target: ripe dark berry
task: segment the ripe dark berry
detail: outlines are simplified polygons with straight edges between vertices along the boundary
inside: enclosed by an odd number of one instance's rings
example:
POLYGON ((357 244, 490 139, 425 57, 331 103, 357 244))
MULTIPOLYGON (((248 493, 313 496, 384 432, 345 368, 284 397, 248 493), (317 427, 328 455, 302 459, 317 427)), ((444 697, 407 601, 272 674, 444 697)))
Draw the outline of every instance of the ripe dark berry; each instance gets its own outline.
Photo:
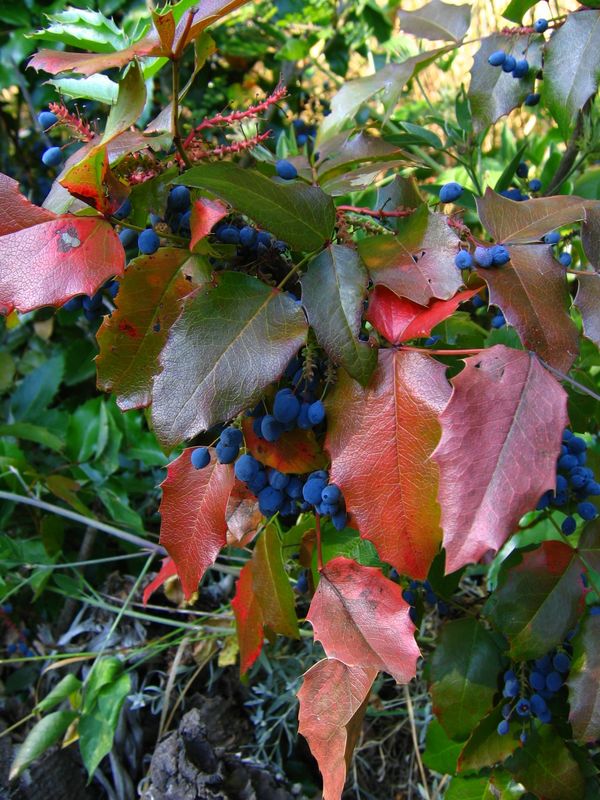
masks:
POLYGON ((56 146, 53 146, 44 151, 42 157, 42 161, 45 166, 50 167, 57 167, 62 162, 63 158, 63 154, 61 148, 56 146))
POLYGON ((298 476, 292 475, 285 489, 286 494, 293 499, 298 499, 302 497, 303 482, 298 476))
POLYGON ((544 33, 548 28, 548 22, 545 18, 541 18, 536 20, 534 24, 534 30, 538 33, 544 33))
POLYGON ((158 236, 151 228, 147 228, 138 235, 138 248, 141 253, 148 255, 155 253, 158 249, 160 245, 160 240, 158 236))
POLYGON ((257 241, 257 231, 253 227, 249 226, 245 226, 239 230, 239 241, 242 246, 249 248, 253 247, 257 241))
POLYGON ((540 191, 542 187, 542 181, 536 178, 529 181, 528 187, 532 192, 536 192, 540 191))
POLYGON ((539 717, 539 715, 544 713, 547 709, 547 705, 543 697, 536 693, 531 696, 530 701, 530 708, 534 715, 539 717))
POLYGON ((243 441, 243 435, 240 429, 232 426, 230 426, 223 430, 220 436, 221 443, 226 446, 235 446, 240 447, 243 441))
POLYGON ((463 191, 463 187, 457 182, 449 182, 441 187, 439 195, 440 202, 447 203, 453 202, 460 197, 463 191))
POLYGON ((261 435, 266 441, 273 442, 278 440, 283 432, 282 424, 271 415, 266 415, 262 418, 261 427, 261 435))
POLYGON ((325 408, 323 404, 320 400, 318 400, 310 404, 308 411, 308 418, 312 425, 317 425, 324 421, 326 413, 325 408))
POLYGON ((509 723, 507 720, 504 719, 498 724, 497 729, 498 734, 502 736, 508 734, 510 728, 509 723))
POLYGON ((267 472, 268 483, 274 488, 278 490, 283 491, 287 486, 290 480, 289 475, 285 474, 274 468, 270 468, 267 472))
POLYGON ((501 245, 494 245, 491 249, 492 254, 492 258, 493 264, 498 266, 503 265, 510 260, 510 254, 507 248, 501 245))
POLYGON ((512 698, 516 697, 519 693, 519 683, 517 679, 513 680, 506 681, 503 690, 503 696, 508 698, 512 698))
POLYGON ((82 302, 83 298, 80 296, 76 296, 64 304, 62 308, 66 311, 72 312, 79 311, 82 307, 82 302))
POLYGON ((506 54, 503 50, 499 50, 492 53, 488 58, 488 63, 495 67, 502 66, 506 59, 506 54))
POLYGON ((566 267, 570 266, 572 262, 572 258, 570 254, 568 252, 564 252, 560 255, 559 260, 560 264, 566 267))
POLYGON ((264 488, 266 487, 268 482, 266 472, 264 469, 259 469, 255 476, 248 482, 248 487, 256 496, 264 488))
POLYGON ((582 502, 577 505, 577 512, 584 520, 589 521, 594 519, 597 515, 597 511, 595 506, 590 502, 582 502))
MULTIPOLYGON (((516 65, 512 72, 513 78, 518 79, 525 77, 529 71, 529 65, 527 59, 521 59, 516 61, 516 65)), ((525 175, 520 175, 520 177, 526 177, 526 173, 525 175)))
POLYGON ((259 492, 258 496, 259 508, 262 514, 266 516, 272 516, 279 511, 284 499, 284 496, 282 492, 270 486, 267 486, 259 492))
POLYGON ((236 459, 239 453, 239 446, 235 445, 226 445, 220 440, 215 447, 218 461, 223 464, 233 463, 236 459))
POLYGON ((531 687, 537 691, 545 690, 545 676, 540 672, 534 670, 530 674, 529 679, 529 683, 531 687))
POLYGON ((273 415, 280 423, 288 423, 294 421, 298 416, 301 406, 300 402, 294 394, 288 389, 284 389, 277 392, 275 396, 273 408, 273 415))
POLYGON ((235 461, 234 471, 237 478, 242 481, 249 482, 256 476, 260 468, 260 464, 254 457, 249 454, 243 454, 235 461))
POLYGON ((563 674, 569 671, 571 662, 569 656, 563 652, 558 652, 554 657, 553 661, 553 665, 556 671, 563 674))
POLYGON ((526 98, 523 105, 530 107, 537 105, 540 102, 541 96, 539 93, 530 93, 526 98))
POLYGON ((125 228, 119 232, 119 236, 122 246, 126 249, 132 247, 137 244, 138 236, 137 232, 129 228, 125 228))
POLYGON ((496 329, 503 328, 506 324, 506 320, 502 312, 500 312, 494 316, 491 321, 491 326, 496 329))
POLYGON ((321 497, 323 502, 330 504, 336 505, 340 502, 341 496, 341 491, 337 485, 333 484, 329 484, 323 489, 321 497))
POLYGON ((488 268, 492 266, 493 262, 493 257, 492 248, 488 248, 481 246, 476 247, 474 255, 475 261, 480 267, 484 268, 488 268))
POLYGON ((123 219, 130 215, 132 211, 132 206, 131 201, 128 197, 118 209, 114 214, 114 217, 119 220, 123 219))
POLYGON ((207 447, 198 447, 193 450, 191 456, 191 462, 193 466, 197 469, 201 469, 207 466, 210 462, 210 453, 207 447))
POLYGON ((544 236, 543 239, 544 243, 551 245, 555 245, 559 242, 561 237, 559 231, 552 231, 544 236))
POLYGON ((321 502, 321 495, 326 483, 325 479, 319 478, 309 478, 305 484, 302 491, 303 498, 308 502, 315 505, 321 502))
POLYGON ((530 713, 530 704, 528 700, 522 697, 518 702, 516 706, 516 710, 518 715, 522 717, 528 717, 530 713))
POLYGON ((298 173, 296 167, 292 163, 285 159, 280 159, 275 163, 276 172, 277 176, 285 180, 291 180, 297 177, 298 173))
POLYGON ((577 525, 576 520, 571 516, 567 516, 563 521, 561 525, 561 529, 564 534, 568 536, 574 533, 576 529, 577 525))
POLYGON ((476 309, 479 308, 484 307, 486 304, 484 300, 479 296, 481 295, 475 295, 472 299, 472 304, 476 309))
POLYGON ((501 67, 503 72, 507 73, 511 73, 515 68, 517 63, 515 58, 511 55, 507 55, 505 60, 501 67))
POLYGON ((473 259, 470 253, 466 250, 460 250, 455 258, 455 264, 457 268, 461 269, 470 269, 473 264, 473 259))
POLYGON ((563 679, 561 675, 556 671, 551 671, 546 678, 546 688, 551 692, 556 692, 560 689, 563 684, 563 679))
POLYGON ((232 226, 224 226, 217 231, 217 237, 222 243, 229 244, 239 244, 239 233, 238 229, 232 226))
POLYGON ((58 122, 58 118, 53 112, 47 111, 42 111, 38 116, 38 121, 42 128, 45 130, 49 128, 58 122))
POLYGON ((339 531, 343 530, 346 526, 347 522, 347 512, 344 510, 338 512, 332 516, 332 522, 335 528, 339 531))
POLYGON ((189 189, 185 186, 181 185, 176 185, 171 191, 167 200, 167 205, 168 209, 174 212, 186 212, 190 206, 191 198, 189 189))
POLYGON ((528 165, 524 162, 520 162, 517 167, 516 172, 517 176, 524 179, 527 178, 529 169, 528 165))

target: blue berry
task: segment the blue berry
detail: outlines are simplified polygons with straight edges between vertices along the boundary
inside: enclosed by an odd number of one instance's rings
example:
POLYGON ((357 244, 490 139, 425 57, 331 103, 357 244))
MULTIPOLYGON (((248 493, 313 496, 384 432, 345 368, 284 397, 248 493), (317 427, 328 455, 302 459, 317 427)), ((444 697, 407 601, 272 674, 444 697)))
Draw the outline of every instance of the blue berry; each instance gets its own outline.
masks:
POLYGON ((529 169, 528 165, 524 162, 520 162, 516 168, 516 172, 517 176, 524 179, 527 178, 529 169))
POLYGON ((512 698, 516 697, 519 693, 520 688, 518 680, 510 680, 505 683, 503 690, 503 696, 508 698, 512 698))
POLYGON ((547 675, 546 680, 546 688, 551 692, 556 692, 560 689, 563 684, 563 679, 561 675, 556 671, 552 671, 547 675))
POLYGON ((539 711, 541 712, 537 714, 538 718, 542 723, 546 724, 550 723, 552 716, 550 711, 547 707, 544 711, 539 711))
POLYGON ((542 657, 534 660, 534 664, 538 671, 546 675, 551 671, 552 667, 552 661, 549 655, 545 655, 542 657))
POLYGON ((506 54, 503 50, 499 50, 493 52, 488 58, 488 63, 495 67, 502 66, 507 58, 506 54))
POLYGON ((577 525, 576 520, 571 516, 567 516, 563 521, 561 525, 561 529, 564 534, 568 536, 574 533, 576 529, 577 525))
POLYGON ((539 717, 539 715, 544 713, 547 709, 547 705, 543 697, 536 693, 531 696, 530 701, 530 706, 531 710, 535 716, 539 717))
POLYGON ((511 73, 516 67, 517 62, 515 58, 511 55, 507 55, 505 60, 501 67, 504 73, 511 73))
POLYGON ((516 706, 516 711, 519 716, 524 717, 528 717, 530 713, 530 704, 528 700, 522 697, 518 702, 516 706))
POLYGON ((493 264, 498 266, 503 265, 510 260, 510 254, 507 248, 501 245, 494 245, 491 249, 492 254, 493 264))
POLYGON ((542 181, 536 178, 529 181, 528 187, 532 192, 536 192, 540 191, 542 187, 542 181))
POLYGON ((82 307, 82 302, 83 298, 80 296, 76 296, 63 305, 63 310, 70 312, 79 311, 82 307))
POLYGON ((565 442, 569 441, 574 435, 572 431, 567 428, 563 431, 562 440, 565 442))
POLYGON ((504 719, 509 719, 512 713, 512 709, 511 704, 508 703, 503 705, 501 712, 504 719))
POLYGON ((339 531, 343 530, 346 526, 347 522, 347 513, 345 510, 341 510, 332 516, 332 522, 335 528, 339 531))
POLYGON ((97 311, 101 308, 103 300, 101 292, 98 292, 91 296, 84 296, 82 299, 82 305, 84 310, 91 311, 97 311))
POLYGON ((238 229, 232 226, 224 226, 218 230, 217 237, 222 243, 229 244, 239 244, 239 233, 238 229))
POLYGON ((317 425, 324 421, 326 413, 324 405, 319 399, 313 403, 310 404, 308 411, 308 418, 312 425, 317 425))
POLYGON ((262 418, 261 425, 261 434, 264 439, 269 442, 274 442, 278 440, 283 432, 282 424, 271 415, 266 415, 262 418))
POLYGON ((557 474, 556 479, 556 491, 563 491, 568 489, 568 482, 566 478, 561 474, 557 474))
POLYGON ((38 121, 41 127, 45 130, 56 124, 58 122, 58 118, 53 112, 47 111, 42 111, 38 116, 38 121))
POLYGON ((280 423, 286 423, 294 421, 298 416, 300 409, 300 402, 292 392, 288 389, 284 389, 277 392, 275 396, 273 408, 273 415, 280 423))
POLYGON ((561 236, 558 231, 551 231, 543 237, 544 243, 551 245, 556 245, 560 240, 561 236))
POLYGON ((137 244, 138 236, 137 232, 129 228, 125 228, 120 231, 119 236, 120 241, 125 250, 137 244))
POLYGON ((600 496, 600 484, 594 480, 588 480, 585 485, 585 490, 588 496, 600 496))
POLYGON ((486 304, 484 300, 479 296, 481 295, 475 295, 472 299, 472 305, 476 308, 480 308, 485 306, 486 304))
POLYGON ((61 148, 56 146, 53 146, 44 151, 42 157, 42 161, 45 166, 50 167, 56 167, 62 162, 63 158, 63 154, 61 148))
POLYGON ((296 582, 295 587, 295 591, 301 594, 305 593, 308 589, 308 581, 306 571, 303 571, 299 576, 296 582))
POLYGON ((8 602, 3 604, 2 603, 1 609, 5 614, 9 614, 9 615, 13 613, 13 607, 12 603, 8 602))
POLYGON ((541 18, 536 20, 534 24, 534 30, 538 33, 544 33, 548 28, 548 22, 545 18, 541 18))
POLYGON ((316 505, 321 502, 321 496, 326 484, 325 480, 321 478, 309 478, 305 484, 302 491, 302 495, 305 500, 313 505, 316 505))
POLYGON ((138 239, 138 248, 141 253, 148 255, 154 254, 158 249, 160 245, 160 240, 158 236, 151 228, 148 228, 139 234, 138 239))
POLYGON ((321 497, 323 502, 336 505, 338 504, 341 498, 341 491, 337 485, 333 484, 329 484, 323 489, 321 497))
POLYGON ((243 441, 243 435, 240 429, 230 426, 223 430, 220 436, 220 441, 227 446, 235 446, 240 447, 243 441))
POLYGON ((548 507, 551 503, 553 495, 553 491, 547 491, 542 496, 538 502, 536 506, 536 510, 540 511, 548 507))
POLYGON ((266 487, 268 482, 266 472, 262 467, 249 482, 248 480, 248 488, 256 495, 258 495, 260 491, 266 487))
POLYGON ((284 496, 282 492, 270 486, 267 486, 259 492, 258 496, 259 508, 262 514, 266 516, 271 516, 279 511, 284 500, 284 496))
POLYGON ((218 461, 223 464, 233 463, 239 455, 239 446, 235 445, 227 445, 220 441, 219 441, 215 448, 218 461))
POLYGON ((251 454, 243 454, 235 461, 234 471, 237 478, 242 481, 247 482, 251 481, 257 474, 260 468, 260 464, 251 454))
MULTIPOLYGON (((527 59, 521 59, 516 61, 516 65, 512 72, 513 78, 518 79, 525 77, 529 71, 529 65, 527 59)), ((526 177, 527 173, 526 171, 524 175, 520 175, 520 177, 526 177)))
POLYGON ((313 427, 308 415, 310 404, 308 403, 302 403, 298 417, 296 421, 297 427, 303 430, 307 430, 313 427))
POLYGON ((285 474, 274 468, 270 468, 267 472, 267 476, 269 484, 274 488, 283 491, 287 486, 290 480, 289 475, 285 474))
POLYGON ((285 159, 281 159, 276 162, 275 167, 277 175, 281 178, 285 180, 291 180, 297 177, 298 173, 296 167, 292 163, 285 159))
POLYGON ((544 690, 545 688, 545 676, 541 672, 535 671, 531 671, 529 678, 529 683, 532 688, 537 691, 544 690))
POLYGON ((510 188, 500 192, 500 195, 507 198, 518 202, 524 199, 521 192, 518 188, 510 188))
POLYGON ((573 435, 568 441, 567 446, 570 453, 577 455, 583 453, 587 450, 587 443, 583 438, 573 435))
POLYGON ((506 670, 503 676, 505 683, 509 681, 513 681, 517 680, 517 676, 514 670, 510 669, 506 670))
POLYGON ((578 466, 578 460, 576 456, 569 454, 561 456, 558 460, 557 465, 559 469, 566 471, 578 466))
POLYGON ((402 592, 402 597, 405 601, 407 603, 413 607, 416 603, 417 597, 415 592, 411 589, 404 589, 402 592))
POLYGON ((470 269, 473 264, 473 259, 470 253, 466 250, 460 250, 455 258, 455 264, 458 269, 470 269))
POLYGON ((291 476, 289 481, 285 489, 286 493, 290 498, 294 499, 298 499, 302 496, 302 492, 303 484, 301 479, 297 476, 291 476))
POLYGON ((190 190, 186 186, 178 185, 173 188, 168 196, 167 207, 174 212, 185 212, 189 208, 191 200, 190 190))
POLYGON ((239 230, 239 241, 242 246, 249 248, 253 247, 257 241, 257 232, 253 227, 249 226, 245 226, 239 230))
POLYGON ((584 520, 589 521, 594 519, 597 515, 597 511, 595 506, 590 502, 582 502, 577 505, 577 512, 584 520))
POLYGON ((463 191, 463 187, 457 182, 449 182, 441 187, 439 195, 440 202, 447 203, 453 202, 460 197, 463 191))
POLYGON ((524 102, 524 106, 532 107, 536 105, 540 102, 541 96, 539 93, 530 93, 526 98, 524 102))
POLYGON ((569 657, 565 652, 560 652, 555 655, 553 659, 553 663, 554 669, 558 672, 563 674, 569 671, 571 662, 569 657))
POLYGON ((201 469, 207 466, 210 462, 210 453, 207 447, 198 447, 193 450, 191 456, 191 462, 193 466, 197 469, 201 469))
POLYGON ((500 312, 494 316, 491 321, 491 326, 496 329, 501 328, 505 326, 506 322, 504 315, 500 312))
POLYGON ((509 727, 509 722, 507 720, 503 719, 498 725, 497 727, 497 731, 499 735, 503 736, 509 733, 510 725, 509 727))
POLYGON ((476 262, 480 267, 484 268, 488 268, 492 266, 493 262, 493 256, 492 249, 481 246, 477 246, 475 250, 474 257, 476 262))
POLYGON ((572 262, 572 258, 570 254, 568 252, 564 252, 559 256, 559 261, 563 266, 568 267, 570 266, 572 262))
POLYGON ((265 231, 259 231, 257 235, 257 244, 262 245, 265 247, 269 247, 273 239, 272 235, 265 231))

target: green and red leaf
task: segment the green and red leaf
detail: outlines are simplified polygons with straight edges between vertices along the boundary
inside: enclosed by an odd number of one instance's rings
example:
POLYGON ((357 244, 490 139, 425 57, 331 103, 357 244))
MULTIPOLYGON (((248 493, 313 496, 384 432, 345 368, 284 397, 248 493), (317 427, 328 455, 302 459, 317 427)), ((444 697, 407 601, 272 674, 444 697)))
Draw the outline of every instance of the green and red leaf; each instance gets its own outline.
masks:
POLYGON ((276 527, 272 524, 267 526, 258 539, 252 557, 253 590, 261 610, 264 627, 274 633, 294 638, 299 638, 299 632, 293 591, 284 565, 280 538, 276 527))
POLYGON ((238 642, 240 651, 240 674, 244 675, 253 664, 259 656, 263 646, 264 636, 262 613, 254 587, 252 562, 247 562, 242 569, 236 584, 235 595, 231 602, 235 618, 238 642))
POLYGON ((227 207, 219 201, 206 198, 201 198, 193 202, 191 210, 190 223, 191 234, 190 247, 193 250, 200 241, 210 234, 212 229, 227 213, 227 207))
POLYGON ((328 460, 312 430, 295 429, 289 432, 284 432, 276 442, 269 442, 257 436, 253 428, 253 417, 243 417, 242 426, 246 448, 259 461, 266 466, 275 468, 286 474, 296 473, 303 474, 328 467, 328 460))

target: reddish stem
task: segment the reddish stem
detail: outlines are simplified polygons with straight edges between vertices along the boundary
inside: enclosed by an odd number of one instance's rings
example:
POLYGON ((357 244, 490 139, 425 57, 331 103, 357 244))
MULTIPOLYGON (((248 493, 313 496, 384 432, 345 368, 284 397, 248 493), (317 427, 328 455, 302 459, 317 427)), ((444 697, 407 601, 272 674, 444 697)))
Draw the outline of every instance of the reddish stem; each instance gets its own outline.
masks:
POLYGON ((451 356, 456 355, 461 356, 476 355, 481 353, 485 349, 481 348, 471 349, 441 350, 428 348, 424 348, 404 345, 400 345, 399 349, 403 350, 426 353, 428 354, 444 356, 451 356))
POLYGON ((321 537, 320 517, 319 513, 315 513, 316 527, 316 533, 317 555, 317 563, 319 572, 321 572, 323 568, 322 544, 321 537))
POLYGON ((366 207, 361 207, 349 205, 340 205, 335 209, 339 212, 348 212, 360 214, 376 218, 393 218, 410 216, 413 212, 413 209, 391 211, 379 210, 373 210, 366 207))

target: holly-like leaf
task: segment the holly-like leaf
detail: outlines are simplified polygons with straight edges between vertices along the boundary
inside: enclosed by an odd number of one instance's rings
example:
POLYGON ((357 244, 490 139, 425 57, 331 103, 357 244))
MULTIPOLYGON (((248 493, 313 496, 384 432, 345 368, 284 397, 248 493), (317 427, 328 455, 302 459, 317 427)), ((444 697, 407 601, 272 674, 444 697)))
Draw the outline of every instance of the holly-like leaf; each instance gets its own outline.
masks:
POLYGON ((600 616, 588 616, 574 640, 574 652, 568 680, 570 713, 569 718, 575 738, 583 743, 594 742, 600 738, 600 616))
POLYGON ((200 471, 193 467, 190 459, 193 448, 188 448, 167 467, 167 476, 161 485, 163 494, 159 510, 162 518, 160 541, 174 561, 186 598, 190 597, 196 589, 206 570, 213 564, 226 541, 227 523, 225 514, 228 500, 234 482, 233 467, 217 463, 215 452, 211 448, 211 463, 200 471))
POLYGON ((586 217, 581 226, 581 242, 585 255, 596 272, 600 272, 600 203, 594 206, 586 208, 586 217))
POLYGON ((102 144, 106 144, 133 126, 143 112, 146 100, 146 89, 144 76, 141 67, 135 60, 128 69, 124 77, 120 82, 116 103, 111 107, 102 138, 102 144))
POLYGON ((28 311, 44 306, 59 306, 77 294, 94 294, 107 279, 123 273, 125 260, 123 248, 113 228, 100 217, 57 216, 45 211, 33 212, 18 198, 18 184, 10 179, 4 177, 0 191, 2 199, 14 204, 12 214, 7 205, 7 217, 2 228, 12 230, 0 236, 0 312, 9 314, 13 309, 28 311))
POLYGON ((235 595, 231 602, 234 613, 240 654, 240 675, 245 674, 259 656, 262 649, 264 637, 262 613, 254 587, 253 570, 251 562, 247 562, 242 569, 236 584, 235 595))
POLYGON ((582 317, 584 335, 600 348, 600 275, 592 273, 588 275, 578 275, 578 290, 574 302, 582 317))
POLYGON ((207 190, 253 220, 278 238, 283 240, 296 250, 311 251, 320 247, 332 236, 335 219, 334 202, 320 188, 308 185, 300 181, 287 182, 272 180, 256 170, 243 169, 230 162, 215 162, 194 167, 172 182, 207 190))
POLYGON ((586 103, 597 91, 600 74, 600 10, 582 10, 575 14, 568 14, 563 24, 557 27, 545 48, 544 65, 544 80, 542 84, 542 91, 544 103, 554 118, 564 138, 567 139, 577 119, 579 113, 586 103))
POLYGON ((201 198, 192 204, 190 223, 191 234, 190 249, 194 249, 198 243, 208 235, 213 227, 227 214, 227 207, 219 201, 211 200, 207 198, 201 198))
POLYGON ((530 732, 525 746, 517 751, 506 764, 507 768, 526 789, 545 800, 580 800, 585 797, 584 778, 579 765, 557 732, 550 725, 543 725, 530 732))
POLYGON ((454 741, 450 739, 437 719, 433 718, 429 724, 427 730, 425 751, 423 753, 423 762, 429 769, 442 774, 454 774, 457 770, 457 761, 462 749, 462 744, 454 741))
POLYGON ((478 274, 488 284, 491 303, 500 307, 508 323, 516 329, 525 348, 532 350, 552 366, 568 374, 577 355, 579 342, 579 332, 569 313, 571 300, 566 280, 565 270, 554 258, 548 245, 510 246, 510 262, 497 269, 479 269, 478 274))
POLYGON ((69 169, 65 175, 60 178, 60 184, 65 188, 75 197, 90 205, 103 214, 112 214, 124 203, 129 193, 129 189, 127 185, 119 180, 110 169, 109 158, 106 147, 99 147, 90 152, 86 157, 69 169))
POLYGON ((516 729, 511 730, 508 735, 500 735, 496 730, 503 718, 502 714, 503 700, 499 705, 483 718, 475 727, 460 754, 458 761, 459 772, 475 770, 475 771, 501 763, 514 753, 520 745, 516 729))
POLYGON ((253 589, 261 610, 264 627, 275 633, 294 638, 299 638, 299 632, 293 591, 284 566, 281 543, 277 529, 274 525, 268 525, 257 541, 252 558, 253 589))
POLYGON ((559 541, 546 541, 533 551, 524 553, 520 563, 506 567, 501 576, 498 587, 486 603, 485 610, 490 620, 510 641, 510 654, 514 660, 527 660, 540 657, 564 640, 566 634, 575 624, 584 592, 584 585, 581 577, 582 565, 574 549, 559 541))
POLYGON ((363 386, 367 384, 377 362, 377 351, 366 343, 358 340, 360 330, 364 299, 367 287, 368 275, 357 254, 353 249, 340 245, 332 245, 312 260, 301 281, 302 289, 302 303, 319 342, 333 361, 344 367, 349 374, 363 386))
POLYGON ((347 558, 341 556, 331 560, 321 571, 319 584, 310 606, 307 618, 313 626, 315 639, 321 642, 328 657, 337 659, 349 666, 388 672, 400 683, 407 683, 416 673, 416 661, 420 654, 414 636, 415 628, 409 616, 409 605, 404 601, 399 585, 385 578, 379 568, 362 566, 347 558))
POLYGON ((497 32, 482 40, 481 46, 474 58, 468 94, 471 108, 474 131, 479 133, 523 103, 528 94, 534 91, 534 79, 542 64, 542 39, 528 34, 506 37, 497 32), (530 66, 529 72, 524 78, 514 79, 512 75, 488 64, 488 57, 495 51, 501 49, 518 60, 526 58, 530 66))
POLYGON ((162 562, 161 567, 155 578, 148 583, 143 592, 143 602, 145 606, 151 597, 168 579, 177 575, 177 570, 174 562, 171 557, 166 557, 162 562))
POLYGON ((420 353, 388 349, 380 351, 379 364, 368 387, 364 389, 343 373, 328 400, 329 421, 326 448, 332 457, 331 478, 342 489, 352 521, 363 536, 373 542, 380 557, 399 571, 417 578, 425 578, 440 543, 439 508, 436 501, 438 470, 431 456, 440 436, 439 415, 448 401, 450 392, 443 366, 428 356, 420 353))
POLYGON ((522 787, 513 781, 509 773, 501 769, 497 769, 484 777, 470 776, 464 777, 460 775, 453 777, 444 793, 444 800, 516 800, 524 795, 522 787))
POLYGON ((234 546, 245 546, 254 538, 264 517, 258 507, 256 496, 241 482, 236 480, 228 501, 226 511, 226 517, 228 529, 227 538, 227 543, 234 546))
POLYGON ((323 800, 339 800, 342 794, 353 750, 359 736, 371 687, 377 674, 377 670, 347 665, 335 659, 323 659, 304 674, 303 684, 298 693, 299 704, 299 731, 306 739, 323 777, 323 800))
POLYGON ((403 32, 412 34, 420 38, 436 41, 447 41, 460 42, 468 30, 471 18, 471 9, 470 4, 458 5, 451 5, 440 0, 433 0, 416 11, 407 11, 399 10, 400 25, 403 32))
POLYGON ((0 172, 0 202, 3 212, 0 216, 0 236, 17 232, 23 229, 38 225, 55 220, 56 215, 49 211, 30 202, 19 190, 18 181, 0 172))
POLYGON ((374 284, 382 284, 398 295, 421 305, 427 305, 431 298, 449 299, 454 296, 462 284, 461 274, 454 264, 458 242, 457 236, 448 225, 445 215, 430 212, 424 204, 409 217, 398 220, 397 235, 384 235, 365 238, 359 242, 359 252, 368 269, 374 284))
POLYGON ((296 428, 292 431, 284 432, 276 442, 269 442, 257 436, 253 429, 253 418, 245 417, 242 421, 242 425, 246 447, 251 454, 265 466, 272 467, 287 474, 299 473, 303 474, 328 467, 328 461, 312 430, 303 430, 296 428))
POLYGON ((475 727, 492 708, 493 699, 498 690, 498 675, 503 667, 505 660, 497 640, 475 618, 464 618, 446 623, 442 629, 430 663, 431 690, 434 712, 450 738, 458 740, 466 740, 475 727))
POLYGON ((381 284, 375 286, 369 297, 369 304, 365 317, 391 344, 399 344, 410 339, 428 336, 434 327, 454 313, 460 304, 467 301, 481 290, 477 288, 466 290, 458 293, 448 300, 433 299, 425 307, 403 297, 399 297, 385 286, 381 284))
POLYGON ((507 244, 526 244, 540 241, 545 234, 564 225, 585 219, 589 209, 597 208, 598 202, 573 196, 562 196, 542 197, 518 202, 502 196, 488 187, 483 197, 476 198, 478 212, 482 223, 497 241, 507 244))
POLYGON ((525 14, 530 8, 536 4, 537 0, 512 0, 503 12, 502 16, 515 23, 520 24, 522 21, 525 14))
POLYGON ((68 9, 47 15, 46 27, 28 35, 32 38, 48 41, 59 42, 67 46, 72 46, 100 53, 109 53, 121 47, 127 43, 127 39, 123 31, 119 29, 113 20, 96 11, 86 9, 68 8, 68 9))
POLYGON ((169 330, 181 312, 181 300, 195 289, 202 278, 201 268, 196 257, 179 248, 162 248, 152 255, 139 257, 131 262, 121 282, 116 301, 117 310, 105 317, 97 335, 100 352, 96 360, 99 388, 115 393, 119 407, 124 411, 149 405, 154 377, 159 371, 159 355, 167 340, 169 330))
POLYGON ((451 573, 466 564, 477 561, 488 551, 497 550, 517 526, 521 516, 534 508, 544 492, 555 487, 557 458, 560 452, 562 432, 567 424, 566 393, 557 381, 541 366, 533 354, 498 345, 465 360, 465 368, 452 381, 454 388, 451 399, 441 415, 442 437, 432 458, 439 464, 440 480, 439 498, 447 559, 446 570, 451 573))
POLYGON ((217 285, 213 288, 202 289, 184 302, 182 314, 172 327, 160 358, 162 371, 155 379, 153 387, 152 418, 157 438, 167 445, 174 445, 221 421, 229 419, 258 400, 264 388, 282 374, 287 364, 305 340, 307 325, 301 308, 286 294, 273 289, 256 279, 239 273, 225 272, 219 274, 217 285))

